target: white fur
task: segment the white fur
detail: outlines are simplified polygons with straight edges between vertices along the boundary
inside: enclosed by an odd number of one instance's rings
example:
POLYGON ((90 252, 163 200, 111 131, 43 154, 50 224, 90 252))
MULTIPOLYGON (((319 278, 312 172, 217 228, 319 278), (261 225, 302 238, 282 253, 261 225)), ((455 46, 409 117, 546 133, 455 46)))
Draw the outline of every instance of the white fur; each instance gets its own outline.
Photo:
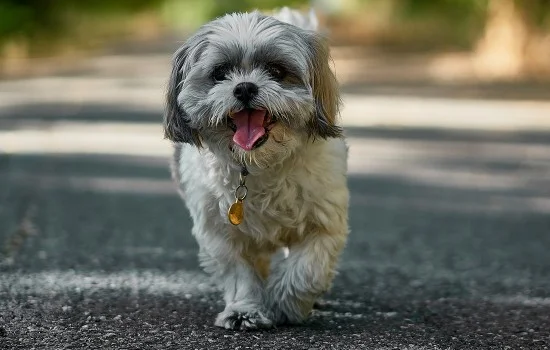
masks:
MULTIPOLYGON (((187 70, 177 96, 178 105, 189 114, 189 124, 199 128, 204 147, 199 148, 190 143, 177 143, 172 172, 194 222, 193 233, 200 246, 201 265, 220 282, 224 290, 225 310, 218 315, 215 325, 232 329, 268 328, 277 324, 301 322, 306 319, 316 299, 329 288, 334 275, 338 257, 345 244, 348 231, 347 145, 342 137, 308 137, 308 122, 315 114, 315 104, 312 87, 305 85, 291 94, 290 88, 271 80, 259 69, 251 69, 244 73, 229 75, 228 81, 214 85, 207 83, 198 70, 208 70, 208 63, 184 62, 182 70, 187 70), (260 87, 261 107, 271 110, 280 111, 281 120, 266 143, 253 151, 237 150, 231 153, 231 132, 220 121, 236 103, 230 94, 235 83, 253 80, 260 87), (248 195, 244 201, 244 221, 238 226, 230 225, 226 214, 234 200, 234 190, 238 186, 241 161, 245 164, 250 172, 246 180, 248 195), (268 276, 263 275, 262 262, 271 261, 268 276), (261 95, 271 87, 282 94, 261 95), (283 249, 288 249, 288 255, 281 254, 283 249), (200 96, 208 96, 205 103, 200 96)), ((255 45, 250 33, 252 27, 264 25, 253 15, 234 15, 220 20, 224 37, 234 36, 239 46, 253 54, 255 45)), ((305 59, 306 52, 296 52, 294 59, 301 70, 299 78, 306 82, 314 74, 305 59)), ((262 42, 277 41, 285 25, 269 26, 271 32, 259 33, 262 42)), ((307 51, 311 49, 299 39, 311 34, 290 28, 298 33, 294 49, 307 51)))
POLYGON ((273 17, 283 22, 289 23, 304 29, 314 31, 318 30, 318 20, 312 8, 307 15, 307 16, 300 12, 296 10, 291 9, 287 7, 283 7, 281 10, 272 15, 273 17))

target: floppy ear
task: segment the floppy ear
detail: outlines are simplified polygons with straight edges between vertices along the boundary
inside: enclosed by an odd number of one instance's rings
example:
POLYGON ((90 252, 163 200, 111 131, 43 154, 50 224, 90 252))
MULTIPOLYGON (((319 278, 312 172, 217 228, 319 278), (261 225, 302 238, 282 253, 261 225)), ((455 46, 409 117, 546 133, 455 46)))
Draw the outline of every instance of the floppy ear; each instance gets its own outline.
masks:
POLYGON ((311 84, 315 105, 315 114, 313 118, 310 122, 310 133, 313 137, 318 136, 322 138, 337 137, 341 137, 343 131, 341 127, 336 125, 336 120, 339 113, 340 99, 338 83, 334 74, 329 66, 329 62, 330 58, 328 44, 318 33, 311 36, 311 46, 312 54, 310 67, 311 77, 311 84))
POLYGON ((174 54, 172 65, 172 69, 168 84, 168 88, 166 96, 166 102, 164 118, 164 137, 174 142, 194 144, 193 145, 201 148, 201 141, 197 130, 189 126, 189 118, 179 105, 178 100, 178 96, 181 90, 181 85, 185 76, 186 62, 189 58, 189 46, 185 45, 174 54))

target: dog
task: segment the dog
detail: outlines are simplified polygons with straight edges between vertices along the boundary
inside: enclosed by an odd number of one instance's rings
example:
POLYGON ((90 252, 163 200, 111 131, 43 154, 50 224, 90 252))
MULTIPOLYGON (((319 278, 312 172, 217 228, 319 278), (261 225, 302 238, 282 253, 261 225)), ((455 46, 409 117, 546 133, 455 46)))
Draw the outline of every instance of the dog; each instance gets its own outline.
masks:
POLYGON ((284 9, 272 15, 257 12, 227 14, 204 25, 185 41, 173 56, 172 69, 167 88, 164 127, 165 137, 173 142, 172 176, 193 220, 192 233, 198 242, 201 266, 219 282, 224 295, 225 309, 217 315, 214 325, 228 329, 264 329, 286 324, 300 324, 308 318, 315 302, 332 284, 338 261, 348 236, 347 144, 338 120, 341 101, 337 81, 330 67, 329 47, 325 38, 317 29, 317 19, 314 14, 304 15, 294 10, 284 9))

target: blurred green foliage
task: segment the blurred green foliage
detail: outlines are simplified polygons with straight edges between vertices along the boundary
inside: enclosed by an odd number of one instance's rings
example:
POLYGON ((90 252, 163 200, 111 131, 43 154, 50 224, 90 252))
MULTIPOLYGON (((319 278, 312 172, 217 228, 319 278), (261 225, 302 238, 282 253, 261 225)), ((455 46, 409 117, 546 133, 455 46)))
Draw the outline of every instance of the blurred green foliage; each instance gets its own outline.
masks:
MULTIPOLYGON (((462 42, 467 45, 477 38, 482 30, 487 17, 489 0, 0 0, 0 50, 2 43, 11 40, 23 40, 31 45, 35 41, 52 38, 68 36, 76 32, 76 26, 86 19, 95 18, 97 26, 86 27, 88 37, 94 36, 94 31, 111 31, 109 24, 117 23, 118 19, 124 17, 130 18, 141 11, 154 11, 169 26, 187 30, 192 29, 208 20, 228 12, 252 10, 256 8, 271 9, 286 6, 296 7, 317 6, 334 10, 330 15, 343 18, 346 24, 345 16, 360 18, 367 15, 371 19, 378 14, 370 10, 382 7, 391 8, 390 28, 397 28, 404 23, 422 23, 415 27, 401 26, 405 32, 411 28, 421 28, 420 35, 433 34, 434 38, 446 30, 449 41, 462 42)), ((531 27, 550 29, 550 0, 513 0, 531 27)))
MULTIPOLYGON (((474 17, 478 19, 484 19, 487 14, 489 0, 397 0, 402 4, 403 14, 413 16, 417 15, 424 16, 438 16, 458 21, 474 17)), ((528 21, 537 26, 545 26, 550 16, 550 0, 514 0, 515 5, 519 11, 521 11, 528 21)), ((364 0, 368 2, 373 0, 364 0)))
MULTIPOLYGON (((339 10, 333 17, 339 19, 338 24, 343 27, 349 22, 351 26, 358 25, 366 32, 363 36, 367 42, 379 44, 386 48, 427 50, 456 49, 472 49, 483 35, 488 25, 491 12, 496 7, 503 8, 512 3, 515 11, 523 21, 530 34, 550 33, 550 0, 338 0, 342 5, 339 10)), ((359 39, 351 37, 351 44, 360 42, 362 35, 358 35, 359 39)))
POLYGON ((66 30, 72 16, 82 14, 98 16, 105 15, 122 14, 131 15, 137 12, 149 9, 167 9, 163 13, 174 18, 184 19, 184 25, 192 25, 223 14, 229 12, 250 10, 256 8, 260 5, 263 8, 273 8, 283 6, 299 6, 308 2, 304 0, 265 0, 261 1, 247 0, 0 0, 0 39, 12 36, 34 37, 41 34, 60 33, 66 30))
POLYGON ((231 1, 215 0, 211 2, 216 4, 213 11, 211 15, 215 17, 222 15, 229 12, 246 11, 253 10, 257 8, 268 9, 278 8, 283 6, 296 7, 307 5, 309 1, 301 0, 265 0, 259 1, 251 0, 231 1))
MULTIPOLYGON (((406 17, 418 17, 422 18, 431 17, 436 17, 443 18, 451 23, 457 23, 470 24, 474 22, 484 22, 488 13, 489 0, 394 0, 399 3, 400 15, 406 17)), ((517 10, 521 12, 525 19, 530 25, 546 29, 548 29, 550 18, 550 0, 513 0, 517 10)), ((389 0, 362 0, 363 2, 384 1, 389 0)))
POLYGON ((423 37, 426 41, 430 36, 434 42, 441 42, 447 40, 458 46, 469 46, 483 28, 487 12, 487 8, 488 0, 359 0, 367 5, 371 5, 382 2, 391 4, 392 11, 390 20, 391 24, 398 31, 400 27, 405 31, 409 31, 408 35, 423 37), (419 28, 413 24, 421 24, 419 28))
POLYGON ((227 13, 236 12, 249 11, 257 9, 264 10, 279 8, 284 6, 295 7, 302 7, 308 5, 311 1, 303 0, 263 0, 259 1, 255 0, 164 0, 162 13, 171 25, 177 28, 188 29, 197 27, 207 21, 223 15, 227 13))
POLYGON ((82 14, 87 14, 100 16, 106 14, 120 13, 130 15, 138 11, 159 6, 165 0, 0 0, 0 40, 12 37, 22 38, 32 38, 54 34, 62 35, 75 15, 82 14))

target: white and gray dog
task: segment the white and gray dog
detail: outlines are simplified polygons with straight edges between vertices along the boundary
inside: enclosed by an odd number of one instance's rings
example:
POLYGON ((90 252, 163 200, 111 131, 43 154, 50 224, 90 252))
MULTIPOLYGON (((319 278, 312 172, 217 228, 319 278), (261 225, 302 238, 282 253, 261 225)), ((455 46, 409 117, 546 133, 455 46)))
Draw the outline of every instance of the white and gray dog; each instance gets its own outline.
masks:
POLYGON ((204 25, 175 53, 172 73, 168 84, 167 105, 164 123, 165 136, 176 144, 172 173, 194 222, 193 233, 199 244, 201 265, 220 282, 224 292, 225 308, 216 318, 215 325, 231 329, 268 328, 287 323, 300 323, 307 318, 315 302, 331 285, 339 255, 344 247, 348 233, 347 147, 340 127, 336 122, 340 102, 337 81, 329 66, 329 48, 323 36, 316 30, 317 20, 314 14, 302 15, 294 10, 284 9, 270 17, 259 12, 230 14, 204 25))

